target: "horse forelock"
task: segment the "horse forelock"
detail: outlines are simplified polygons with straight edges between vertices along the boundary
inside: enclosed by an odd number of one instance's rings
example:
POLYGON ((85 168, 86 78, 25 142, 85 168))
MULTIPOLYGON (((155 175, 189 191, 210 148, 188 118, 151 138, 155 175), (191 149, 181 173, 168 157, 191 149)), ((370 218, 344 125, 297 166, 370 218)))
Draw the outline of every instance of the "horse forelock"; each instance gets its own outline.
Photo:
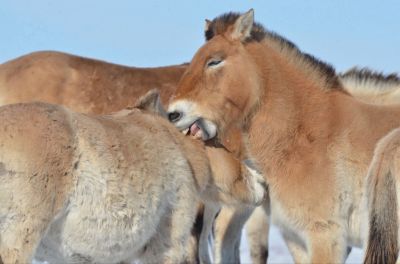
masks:
MULTIPOLYGON (((338 78, 334 67, 327 63, 322 61, 311 55, 303 52, 292 42, 284 37, 274 32, 268 30, 262 25, 260 23, 254 22, 250 35, 244 42, 250 42, 254 41, 259 42, 266 41, 273 45, 269 45, 274 48, 284 55, 288 57, 292 62, 300 64, 302 69, 305 63, 310 66, 311 69, 316 72, 318 76, 322 78, 325 83, 327 88, 343 89, 338 78)), ((225 34, 234 24, 241 14, 233 12, 229 12, 221 15, 213 19, 208 26, 207 30, 205 32, 206 41, 212 40, 211 39, 216 36, 225 34)))

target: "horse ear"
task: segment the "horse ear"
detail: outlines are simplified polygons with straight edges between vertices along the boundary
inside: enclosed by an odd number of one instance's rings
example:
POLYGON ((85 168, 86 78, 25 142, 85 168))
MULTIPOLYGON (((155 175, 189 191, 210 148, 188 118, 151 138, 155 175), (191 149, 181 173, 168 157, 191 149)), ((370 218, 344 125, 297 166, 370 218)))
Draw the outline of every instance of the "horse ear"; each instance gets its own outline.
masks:
POLYGON ((140 109, 154 113, 166 118, 167 116, 166 110, 164 108, 161 102, 159 91, 157 89, 153 89, 148 92, 143 96, 138 99, 135 104, 134 107, 140 109))
POLYGON ((233 27, 232 36, 231 34, 232 39, 243 41, 250 36, 254 21, 254 11, 255 10, 251 9, 245 13, 238 18, 235 23, 233 27))
POLYGON ((204 31, 206 32, 210 29, 211 21, 207 19, 205 19, 205 26, 204 31))
POLYGON ((204 33, 206 41, 209 41, 214 35, 211 24, 212 24, 212 21, 211 21, 207 19, 205 19, 205 24, 204 33))

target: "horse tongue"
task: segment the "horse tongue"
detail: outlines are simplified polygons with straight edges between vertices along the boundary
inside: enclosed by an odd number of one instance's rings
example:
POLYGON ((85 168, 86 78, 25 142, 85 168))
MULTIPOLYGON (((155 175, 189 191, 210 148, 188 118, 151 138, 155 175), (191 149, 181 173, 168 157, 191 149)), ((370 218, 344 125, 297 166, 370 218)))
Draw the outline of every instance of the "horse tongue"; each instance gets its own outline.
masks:
POLYGON ((198 126, 196 122, 195 123, 191 125, 190 130, 191 137, 192 136, 196 138, 201 137, 201 130, 199 126, 198 126))

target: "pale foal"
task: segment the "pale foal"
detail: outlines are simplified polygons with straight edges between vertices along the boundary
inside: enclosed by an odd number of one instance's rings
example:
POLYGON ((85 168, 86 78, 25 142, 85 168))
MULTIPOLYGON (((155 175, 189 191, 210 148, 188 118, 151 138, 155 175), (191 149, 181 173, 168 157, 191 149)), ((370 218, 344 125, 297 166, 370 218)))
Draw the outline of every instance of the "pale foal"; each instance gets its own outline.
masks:
POLYGON ((115 263, 139 259, 146 263, 178 263, 186 260, 185 249, 200 199, 207 203, 235 203, 240 202, 259 203, 265 195, 257 191, 260 178, 251 173, 247 167, 236 160, 224 149, 209 147, 205 148, 201 142, 186 137, 162 118, 143 110, 149 109, 162 114, 158 94, 151 92, 137 103, 136 108, 105 116, 89 116, 73 112, 63 107, 40 103, 11 105, 0 108, 0 115, 4 127, 0 136, 0 258, 5 263, 29 263, 36 253, 37 259, 60 263, 67 262, 115 263), (223 162, 224 168, 214 168, 213 161, 223 162), (230 172, 229 176, 214 174, 220 170, 230 172))

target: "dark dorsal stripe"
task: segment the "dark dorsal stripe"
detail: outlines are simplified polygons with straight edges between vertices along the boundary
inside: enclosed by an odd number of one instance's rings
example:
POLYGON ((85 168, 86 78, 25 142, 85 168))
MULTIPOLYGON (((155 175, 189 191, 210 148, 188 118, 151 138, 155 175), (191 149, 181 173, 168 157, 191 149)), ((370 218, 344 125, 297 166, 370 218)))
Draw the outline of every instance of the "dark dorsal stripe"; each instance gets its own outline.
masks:
MULTIPOLYGON (((303 52, 292 42, 277 33, 266 30, 260 23, 254 22, 250 37, 245 41, 249 42, 254 41, 260 42, 265 39, 270 40, 276 42, 283 48, 295 51, 299 55, 308 63, 314 67, 322 76, 326 78, 326 82, 329 88, 341 88, 335 69, 330 65, 320 60, 309 54, 303 52)), ((227 31, 229 27, 233 25, 241 14, 237 13, 229 12, 213 19, 210 23, 209 27, 205 32, 206 41, 208 41, 217 35, 222 35, 227 31)))

